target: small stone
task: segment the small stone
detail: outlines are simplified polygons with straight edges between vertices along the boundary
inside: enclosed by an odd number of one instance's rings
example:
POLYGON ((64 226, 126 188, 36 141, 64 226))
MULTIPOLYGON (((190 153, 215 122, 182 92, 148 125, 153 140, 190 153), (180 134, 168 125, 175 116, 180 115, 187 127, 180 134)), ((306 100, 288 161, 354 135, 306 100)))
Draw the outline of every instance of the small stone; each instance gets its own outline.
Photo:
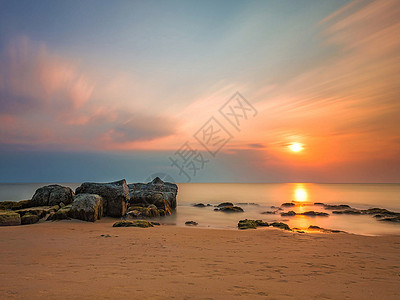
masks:
POLYGON ((196 226, 199 224, 197 222, 193 221, 187 221, 186 220, 185 225, 190 226, 196 226))

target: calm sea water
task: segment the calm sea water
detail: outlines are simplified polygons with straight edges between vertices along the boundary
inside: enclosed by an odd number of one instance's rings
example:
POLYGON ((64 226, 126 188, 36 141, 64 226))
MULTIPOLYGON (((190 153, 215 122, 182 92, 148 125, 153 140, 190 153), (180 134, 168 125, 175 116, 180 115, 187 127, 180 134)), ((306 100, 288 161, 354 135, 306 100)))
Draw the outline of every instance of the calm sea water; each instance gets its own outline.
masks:
MULTIPOLYGON (((326 228, 343 230, 352 233, 368 235, 400 234, 400 224, 395 224, 380 222, 371 216, 364 216, 338 215, 332 214, 328 217, 310 217, 304 216, 282 217, 278 214, 272 215, 260 214, 265 211, 272 211, 271 206, 278 206, 285 202, 296 201, 303 204, 289 209, 299 212, 311 210, 324 211, 322 207, 311 205, 315 202, 321 202, 329 204, 346 204, 359 209, 378 207, 400 212, 400 184, 324 184, 302 183, 270 184, 232 184, 210 183, 188 183, 179 185, 177 214, 164 218, 163 222, 183 226, 186 221, 191 220, 198 222, 198 227, 235 229, 239 220, 244 218, 259 219, 266 221, 282 221, 293 227, 307 228, 311 224, 326 228), (195 203, 201 203, 214 205, 226 201, 237 203, 254 203, 258 205, 251 205, 239 204, 245 211, 244 213, 230 214, 213 211, 214 207, 197 208, 191 205, 195 203)), ((37 188, 46 185, 42 183, 22 184, 0 184, 0 201, 11 200, 15 201, 31 198, 37 188)), ((59 183, 74 189, 80 184, 76 183, 59 183)))

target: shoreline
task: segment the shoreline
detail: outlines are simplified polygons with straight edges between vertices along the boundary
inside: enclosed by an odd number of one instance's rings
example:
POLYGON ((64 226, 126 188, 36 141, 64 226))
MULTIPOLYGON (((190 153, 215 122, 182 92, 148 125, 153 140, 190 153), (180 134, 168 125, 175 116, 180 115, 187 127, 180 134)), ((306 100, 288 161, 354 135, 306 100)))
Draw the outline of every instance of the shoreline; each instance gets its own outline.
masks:
POLYGON ((115 218, 104 218, 93 223, 76 220, 66 220, 19 226, 0 227, 0 293, 7 299, 78 299, 89 298, 112 299, 120 297, 154 299, 207 299, 290 299, 294 297, 301 299, 319 298, 334 299, 398 299, 400 295, 400 235, 393 235, 372 237, 345 233, 315 234, 300 234, 277 229, 236 230, 163 225, 150 228, 112 228, 115 218))

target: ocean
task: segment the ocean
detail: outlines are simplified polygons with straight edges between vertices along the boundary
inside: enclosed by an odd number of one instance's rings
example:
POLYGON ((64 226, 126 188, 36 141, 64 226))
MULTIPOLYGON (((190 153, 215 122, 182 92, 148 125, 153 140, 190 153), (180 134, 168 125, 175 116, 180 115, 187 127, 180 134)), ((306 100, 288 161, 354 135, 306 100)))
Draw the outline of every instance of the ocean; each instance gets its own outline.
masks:
MULTIPOLYGON (((172 225, 185 226, 186 221, 198 221, 198 227, 205 228, 236 229, 239 219, 261 219, 268 222, 277 221, 286 222, 290 227, 306 228, 311 225, 316 225, 324 228, 342 230, 350 233, 368 235, 400 234, 400 224, 377 221, 372 215, 336 215, 320 206, 313 205, 314 202, 322 202, 328 204, 347 204, 358 209, 364 209, 378 207, 400 212, 400 184, 326 184, 304 183, 278 183, 252 184, 222 183, 179 183, 178 188, 178 205, 176 214, 160 219, 163 223, 172 225), (303 212, 311 210, 331 213, 328 217, 316 217, 302 216, 284 217, 279 214, 262 214, 262 212, 275 210, 270 206, 279 206, 283 203, 295 201, 300 205, 284 210, 293 210, 297 212, 303 212), (232 202, 244 208, 244 213, 226 213, 215 211, 213 206, 222 202, 232 202), (204 208, 193 207, 194 202, 212 205, 204 208)), ((0 188, 0 201, 14 201, 30 199, 37 188, 48 184, 46 183, 18 183, 12 184, 1 183, 0 188)), ((75 189, 80 183, 58 183, 75 189)))

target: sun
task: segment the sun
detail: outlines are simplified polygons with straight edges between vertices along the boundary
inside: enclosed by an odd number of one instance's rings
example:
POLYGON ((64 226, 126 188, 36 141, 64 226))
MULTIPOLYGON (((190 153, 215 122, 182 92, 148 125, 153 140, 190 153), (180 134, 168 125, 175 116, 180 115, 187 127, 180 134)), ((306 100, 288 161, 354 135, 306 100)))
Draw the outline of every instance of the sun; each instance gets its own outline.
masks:
POLYGON ((295 143, 292 143, 289 145, 288 146, 291 151, 296 152, 302 151, 304 148, 303 149, 303 144, 297 142, 293 142, 295 143))

